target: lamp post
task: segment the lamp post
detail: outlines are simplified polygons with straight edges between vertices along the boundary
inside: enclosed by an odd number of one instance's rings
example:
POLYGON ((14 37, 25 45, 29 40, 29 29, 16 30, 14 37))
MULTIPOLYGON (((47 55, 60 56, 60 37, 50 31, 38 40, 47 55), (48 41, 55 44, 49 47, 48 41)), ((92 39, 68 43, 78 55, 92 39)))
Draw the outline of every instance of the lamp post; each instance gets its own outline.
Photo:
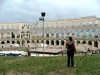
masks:
MULTIPOLYGON (((35 38, 38 37, 36 35, 36 31, 37 27, 36 27, 38 24, 39 23, 35 23, 35 38)), ((37 41, 35 41, 35 51, 37 51, 37 41)), ((37 52, 36 55, 37 57, 37 52)))
POLYGON ((43 57, 44 55, 44 18, 46 13, 44 12, 42 12, 41 15, 42 16, 38 18, 40 19, 38 20, 43 21, 43 57))

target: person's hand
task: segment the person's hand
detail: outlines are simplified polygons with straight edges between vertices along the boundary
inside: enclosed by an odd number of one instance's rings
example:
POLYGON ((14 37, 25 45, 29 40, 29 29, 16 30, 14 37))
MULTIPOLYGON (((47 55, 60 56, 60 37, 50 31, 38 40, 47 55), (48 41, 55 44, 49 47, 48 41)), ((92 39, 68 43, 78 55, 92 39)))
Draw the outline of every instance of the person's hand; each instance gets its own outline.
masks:
POLYGON ((74 53, 76 54, 76 50, 74 53))

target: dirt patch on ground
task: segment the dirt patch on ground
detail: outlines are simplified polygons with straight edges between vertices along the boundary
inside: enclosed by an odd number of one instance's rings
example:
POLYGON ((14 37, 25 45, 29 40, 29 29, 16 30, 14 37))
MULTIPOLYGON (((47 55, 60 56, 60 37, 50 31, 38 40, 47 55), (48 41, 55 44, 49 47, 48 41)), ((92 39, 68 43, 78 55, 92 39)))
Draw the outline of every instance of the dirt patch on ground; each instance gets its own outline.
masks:
POLYGON ((32 74, 24 72, 25 73, 19 73, 12 70, 10 71, 9 71, 4 75, 32 75, 32 74))
POLYGON ((60 75, 55 73, 57 72, 49 72, 48 75, 60 75))
POLYGON ((75 72, 76 69, 74 68, 66 68, 52 72, 49 72, 48 75, 76 75, 75 72))

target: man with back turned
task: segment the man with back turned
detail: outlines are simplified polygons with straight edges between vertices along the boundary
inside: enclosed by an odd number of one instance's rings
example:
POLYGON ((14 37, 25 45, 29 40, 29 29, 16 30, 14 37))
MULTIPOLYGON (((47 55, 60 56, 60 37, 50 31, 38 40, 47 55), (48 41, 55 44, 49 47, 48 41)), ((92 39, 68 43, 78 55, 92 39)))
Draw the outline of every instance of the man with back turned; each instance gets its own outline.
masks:
POLYGON ((67 63, 68 67, 71 67, 69 66, 74 67, 74 53, 76 53, 76 50, 75 45, 72 39, 72 37, 69 37, 69 40, 66 42, 67 54, 68 59, 67 63))

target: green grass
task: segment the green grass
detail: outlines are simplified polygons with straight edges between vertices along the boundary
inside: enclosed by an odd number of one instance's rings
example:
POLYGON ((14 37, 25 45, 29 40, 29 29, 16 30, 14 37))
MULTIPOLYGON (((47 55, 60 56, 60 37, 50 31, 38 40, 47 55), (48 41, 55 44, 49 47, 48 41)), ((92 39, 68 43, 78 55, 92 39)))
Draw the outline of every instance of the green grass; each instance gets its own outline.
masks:
POLYGON ((73 67, 68 68, 67 65, 67 57, 65 56, 48 57, 0 57, 0 75, 100 75, 100 55, 88 55, 84 56, 75 56, 75 63, 76 67, 71 68, 73 67))

